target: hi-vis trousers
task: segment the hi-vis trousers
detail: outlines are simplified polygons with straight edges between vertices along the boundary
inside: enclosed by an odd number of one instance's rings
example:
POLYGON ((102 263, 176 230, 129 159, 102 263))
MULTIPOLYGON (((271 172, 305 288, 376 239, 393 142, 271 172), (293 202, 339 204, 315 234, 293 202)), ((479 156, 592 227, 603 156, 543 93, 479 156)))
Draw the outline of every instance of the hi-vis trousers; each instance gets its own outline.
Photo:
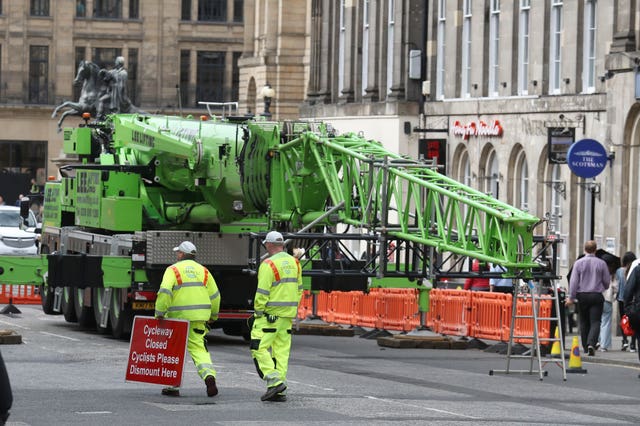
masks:
POLYGON ((212 363, 211 356, 206 345, 206 335, 208 331, 205 321, 189 321, 189 331, 187 345, 187 349, 196 367, 199 376, 204 380, 206 377, 211 375, 216 377, 216 372, 212 363))
POLYGON ((286 383, 286 378, 291 345, 291 340, 292 318, 282 318, 278 317, 274 323, 269 323, 267 319, 267 314, 261 317, 256 318, 251 331, 251 352, 258 373, 261 378, 267 382, 267 387, 275 386, 281 383, 286 383))

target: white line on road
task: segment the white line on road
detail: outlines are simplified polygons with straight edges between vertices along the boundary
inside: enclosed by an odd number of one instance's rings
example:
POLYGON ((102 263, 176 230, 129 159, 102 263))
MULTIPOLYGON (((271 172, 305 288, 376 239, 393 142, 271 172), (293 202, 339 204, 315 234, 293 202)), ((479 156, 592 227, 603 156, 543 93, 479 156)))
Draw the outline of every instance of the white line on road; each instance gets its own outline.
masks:
POLYGON ((445 414, 472 419, 482 419, 479 417, 475 417, 458 413, 428 407, 400 402, 401 401, 397 401, 369 396, 365 396, 365 398, 386 402, 388 403, 400 405, 432 411, 445 414))
POLYGON ((0 323, 9 325, 13 327, 21 328, 22 329, 28 330, 31 328, 23 326, 22 326, 15 323, 5 321, 1 320, 0 319, 0 323))
POLYGON ((69 340, 74 341, 80 341, 80 339, 77 339, 65 336, 47 332, 41 331, 39 332, 42 334, 49 335, 51 336, 58 337, 69 340))
MULTIPOLYGON (((335 389, 331 388, 327 388, 311 384, 295 381, 291 380, 287 380, 288 383, 292 383, 296 384, 313 388, 315 388, 327 391, 335 391, 335 389)), ((257 376, 257 373, 248 371, 245 371, 246 374, 257 376)))
POLYGON ((87 414, 91 415, 96 414, 114 414, 110 411, 90 411, 78 412, 77 410, 76 414, 80 414, 84 415, 87 414))

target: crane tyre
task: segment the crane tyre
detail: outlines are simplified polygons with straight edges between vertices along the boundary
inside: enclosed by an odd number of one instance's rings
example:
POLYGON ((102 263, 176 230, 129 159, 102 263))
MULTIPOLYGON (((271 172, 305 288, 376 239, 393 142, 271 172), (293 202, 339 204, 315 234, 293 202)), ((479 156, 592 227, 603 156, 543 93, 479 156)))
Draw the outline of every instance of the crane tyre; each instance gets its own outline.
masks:
POLYGON ((81 328, 86 329, 92 329, 95 325, 95 319, 93 313, 93 306, 86 306, 86 302, 91 302, 84 299, 91 297, 91 289, 85 289, 77 288, 73 290, 75 294, 74 301, 74 306, 78 324, 81 328))
POLYGON ((102 287, 96 287, 92 289, 92 300, 94 317, 96 325, 96 329, 99 334, 106 334, 110 332, 110 324, 107 316, 107 327, 102 327, 100 325, 103 313, 103 302, 105 295, 105 289, 102 287))
POLYGON ((63 289, 61 305, 61 310, 66 321, 71 323, 77 322, 77 318, 75 308, 75 293, 74 289, 68 287, 64 287, 63 289))
POLYGON ((127 299, 127 289, 113 289, 109 312, 109 318, 112 336, 117 339, 126 339, 129 337, 132 325, 133 317, 133 312, 130 306, 126 303, 127 299))

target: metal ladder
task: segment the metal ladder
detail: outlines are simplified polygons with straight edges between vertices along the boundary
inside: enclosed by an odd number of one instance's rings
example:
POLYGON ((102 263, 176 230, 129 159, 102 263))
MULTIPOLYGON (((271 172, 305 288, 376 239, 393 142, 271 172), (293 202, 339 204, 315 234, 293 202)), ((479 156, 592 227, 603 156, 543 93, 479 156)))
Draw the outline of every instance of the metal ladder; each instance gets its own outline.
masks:
POLYGON ((541 381, 548 374, 543 368, 549 363, 553 363, 561 368, 564 382, 566 379, 566 369, 560 313, 560 305, 557 286, 555 282, 551 281, 552 293, 543 295, 540 281, 534 283, 530 281, 526 284, 519 284, 518 280, 514 280, 514 296, 512 306, 512 311, 509 340, 507 348, 507 364, 505 370, 490 370, 490 375, 501 373, 506 374, 538 374, 541 381), (540 350, 540 342, 552 344, 558 343, 560 347, 560 358, 543 357, 540 350), (553 336, 548 337, 539 337, 539 321, 556 321, 557 337, 552 329, 553 336), (520 319, 533 319, 533 335, 517 335, 516 322, 520 319), (518 339, 531 339, 532 343, 531 348, 522 354, 513 354, 514 342, 518 339), (551 300, 555 307, 556 316, 540 317, 540 305, 543 300, 551 300), (529 359, 529 369, 523 370, 515 370, 510 368, 512 359, 529 359), (524 315, 518 311, 518 300, 531 301, 531 314, 524 315), (537 360, 537 370, 534 369, 534 364, 537 360))

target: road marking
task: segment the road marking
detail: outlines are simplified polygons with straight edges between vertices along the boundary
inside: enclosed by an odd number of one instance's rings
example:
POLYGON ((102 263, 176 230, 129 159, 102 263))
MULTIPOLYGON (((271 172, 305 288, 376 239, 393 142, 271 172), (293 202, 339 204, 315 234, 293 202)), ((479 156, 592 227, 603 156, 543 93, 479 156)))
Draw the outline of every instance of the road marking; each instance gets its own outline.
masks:
POLYGON ((80 341, 80 339, 77 339, 61 335, 47 332, 41 331, 39 332, 42 334, 43 334, 61 338, 66 339, 73 341, 80 341))
POLYGON ((6 321, 0 320, 0 323, 6 324, 11 326, 23 329, 28 330, 31 328, 23 326, 22 326, 15 323, 6 321))
POLYGON ((331 388, 326 388, 324 387, 311 384, 304 383, 290 380, 288 380, 289 383, 293 383, 301 385, 319 389, 327 391, 335 391, 335 389, 331 388))
MULTIPOLYGON (((331 388, 327 388, 320 386, 315 385, 296 381, 291 380, 287 380, 287 383, 292 383, 308 387, 320 389, 326 391, 335 391, 335 389, 331 388)), ((253 372, 245 371, 245 375, 246 374, 257 376, 257 373, 253 372)))
POLYGON ((381 401, 394 404, 412 407, 445 414, 472 419, 476 419, 478 420, 482 418, 462 414, 434 408, 426 407, 418 405, 411 404, 405 403, 398 401, 381 398, 379 398, 372 396, 366 396, 365 394, 365 398, 381 401))
POLYGON ((98 414, 113 414, 113 412, 109 411, 77 411, 74 413, 83 415, 87 414, 89 415, 98 414))

